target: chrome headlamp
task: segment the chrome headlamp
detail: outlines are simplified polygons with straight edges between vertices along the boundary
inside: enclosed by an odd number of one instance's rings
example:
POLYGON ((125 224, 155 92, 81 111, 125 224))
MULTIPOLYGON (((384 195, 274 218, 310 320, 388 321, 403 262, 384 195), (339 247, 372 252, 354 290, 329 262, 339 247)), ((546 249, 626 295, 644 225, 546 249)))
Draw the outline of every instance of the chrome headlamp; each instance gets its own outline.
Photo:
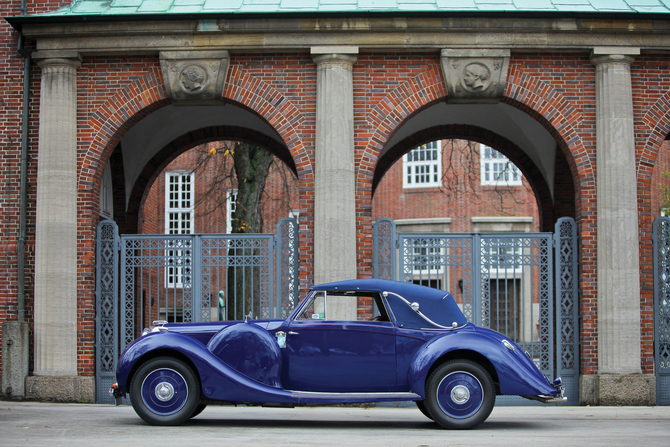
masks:
POLYGON ((163 326, 168 323, 166 320, 155 320, 157 321, 153 321, 152 326, 149 328, 144 328, 141 335, 142 336, 146 335, 152 332, 164 332, 168 330, 169 329, 163 326))

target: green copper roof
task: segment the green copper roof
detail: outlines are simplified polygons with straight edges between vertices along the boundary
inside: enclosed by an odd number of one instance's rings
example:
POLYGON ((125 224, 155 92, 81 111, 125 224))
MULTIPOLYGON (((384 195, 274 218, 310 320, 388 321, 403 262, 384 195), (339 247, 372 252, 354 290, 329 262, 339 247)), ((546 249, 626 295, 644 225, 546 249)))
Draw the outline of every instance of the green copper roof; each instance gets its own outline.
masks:
POLYGON ((399 12, 499 12, 590 13, 670 13, 670 0, 74 0, 70 5, 54 12, 31 16, 54 17, 93 16, 112 16, 144 14, 154 15, 228 13, 316 13, 399 12))

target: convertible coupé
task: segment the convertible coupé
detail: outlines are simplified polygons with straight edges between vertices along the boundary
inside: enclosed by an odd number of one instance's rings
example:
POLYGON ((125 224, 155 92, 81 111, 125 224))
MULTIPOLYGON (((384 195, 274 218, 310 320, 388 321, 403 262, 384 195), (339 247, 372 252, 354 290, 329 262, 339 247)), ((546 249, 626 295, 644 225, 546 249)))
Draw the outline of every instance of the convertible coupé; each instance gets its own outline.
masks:
POLYGON ((566 401, 560 379, 549 382, 525 352, 511 340, 498 332, 469 323, 450 294, 444 291, 402 282, 379 280, 353 280, 314 286, 286 320, 257 320, 170 324, 159 322, 126 348, 118 362, 117 381, 111 391, 118 401, 128 394, 135 411, 146 422, 156 425, 177 425, 198 414, 209 404, 235 404, 289 406, 395 401, 415 401, 422 413, 445 428, 469 429, 485 421, 494 407, 496 395, 517 395, 547 403, 566 401), (367 311, 360 303, 369 303, 366 320, 358 317, 367 311))

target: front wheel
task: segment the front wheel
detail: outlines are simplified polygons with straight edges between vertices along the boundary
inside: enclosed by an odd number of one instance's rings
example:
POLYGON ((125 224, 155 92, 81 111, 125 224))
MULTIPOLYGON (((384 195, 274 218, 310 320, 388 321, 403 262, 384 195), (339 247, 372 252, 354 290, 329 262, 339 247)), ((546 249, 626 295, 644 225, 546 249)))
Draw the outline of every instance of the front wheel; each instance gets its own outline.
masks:
POLYGON ((143 420, 152 425, 177 425, 189 419, 197 409, 200 397, 200 385, 192 369, 185 363, 180 360, 169 357, 159 357, 150 360, 141 365, 133 377, 130 387, 130 400, 135 411, 143 420))
POLYGON ((433 419, 431 414, 429 413, 427 409, 424 401, 415 401, 416 405, 423 415, 432 420, 433 419))
POLYGON ((475 427, 486 420, 490 414, 495 404, 495 393, 492 379, 486 370, 478 364, 469 360, 451 360, 441 365, 431 373, 427 381, 425 405, 433 420, 445 428, 454 429, 470 429, 475 427))

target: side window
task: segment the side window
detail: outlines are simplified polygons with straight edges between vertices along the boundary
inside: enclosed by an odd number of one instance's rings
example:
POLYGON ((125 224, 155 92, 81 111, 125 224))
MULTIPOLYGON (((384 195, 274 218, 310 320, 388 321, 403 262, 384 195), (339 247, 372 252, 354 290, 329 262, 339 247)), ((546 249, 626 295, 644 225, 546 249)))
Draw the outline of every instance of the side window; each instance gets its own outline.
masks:
POLYGON ((325 319, 325 292, 321 291, 317 292, 310 298, 311 300, 303 309, 299 315, 294 319, 299 320, 310 320, 325 319))
POLYGON ((357 314, 358 308, 358 297, 354 295, 342 295, 328 294, 326 299, 327 311, 326 317, 328 320, 343 321, 356 321, 358 318, 357 314))
POLYGON ((378 294, 370 295, 338 294, 332 292, 328 293, 320 291, 315 293, 308 299, 310 300, 295 319, 302 320, 343 321, 389 321, 388 315, 378 294))

